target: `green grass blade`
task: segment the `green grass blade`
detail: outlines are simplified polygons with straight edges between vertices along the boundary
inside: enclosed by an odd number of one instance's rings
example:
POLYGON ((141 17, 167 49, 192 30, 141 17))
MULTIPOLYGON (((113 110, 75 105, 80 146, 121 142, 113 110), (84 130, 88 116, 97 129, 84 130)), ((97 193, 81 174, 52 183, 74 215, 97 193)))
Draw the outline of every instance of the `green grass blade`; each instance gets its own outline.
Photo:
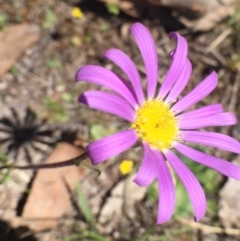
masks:
POLYGON ((77 199, 80 210, 81 210, 84 217, 87 222, 91 224, 93 223, 93 219, 92 214, 90 208, 88 204, 88 202, 79 185, 77 185, 76 189, 77 199))
POLYGON ((84 239, 84 235, 80 234, 75 234, 71 235, 65 238, 61 239, 61 241, 69 241, 78 240, 82 240, 83 237, 84 239))
POLYGON ((12 170, 12 168, 9 168, 6 173, 4 173, 2 178, 0 180, 0 185, 3 184, 8 181, 8 180, 10 176, 10 174, 12 170))

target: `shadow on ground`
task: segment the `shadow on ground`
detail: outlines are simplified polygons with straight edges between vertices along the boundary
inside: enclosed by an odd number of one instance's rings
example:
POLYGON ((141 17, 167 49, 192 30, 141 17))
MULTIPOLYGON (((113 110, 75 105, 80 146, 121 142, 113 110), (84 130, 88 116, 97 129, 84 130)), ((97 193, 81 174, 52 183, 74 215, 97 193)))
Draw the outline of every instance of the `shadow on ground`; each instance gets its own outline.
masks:
POLYGON ((37 239, 33 236, 31 231, 28 228, 24 227, 20 227, 16 229, 14 229, 6 222, 2 220, 0 220, 0 240, 3 241, 37 241, 37 239))
POLYGON ((172 15, 172 9, 168 7, 159 6, 151 4, 146 1, 141 1, 137 0, 137 2, 134 6, 139 16, 133 17, 122 11, 121 10, 118 16, 110 15, 104 3, 97 0, 93 0, 91 1, 87 0, 83 0, 77 5, 82 9, 84 13, 89 12, 93 13, 98 16, 109 19, 110 18, 114 25, 118 26, 127 21, 134 22, 138 21, 142 21, 142 19, 150 19, 153 23, 157 24, 161 23, 161 25, 168 31, 166 32, 175 31, 184 28, 184 26, 177 18, 172 15))

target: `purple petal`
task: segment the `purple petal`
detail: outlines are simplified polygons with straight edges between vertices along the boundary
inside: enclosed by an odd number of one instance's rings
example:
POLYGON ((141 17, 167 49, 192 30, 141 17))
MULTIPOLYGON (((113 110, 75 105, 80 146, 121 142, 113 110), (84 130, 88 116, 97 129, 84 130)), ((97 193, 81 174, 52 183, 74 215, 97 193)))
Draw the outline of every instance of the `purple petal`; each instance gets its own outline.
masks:
POLYGON ((217 85, 218 81, 216 72, 213 72, 208 76, 196 87, 189 93, 176 103, 172 108, 172 109, 175 113, 179 113, 183 111, 192 105, 198 102, 208 95, 212 90, 214 90, 217 85))
POLYGON ((172 176, 164 159, 161 153, 157 150, 153 150, 153 153, 156 159, 159 163, 158 176, 159 191, 159 195, 158 214, 157 223, 160 224, 167 222, 171 217, 174 211, 175 205, 175 189, 173 181, 172 176))
POLYGON ((101 139, 90 143, 86 148, 88 153, 89 157, 94 165, 102 162, 112 157, 117 155, 126 150, 132 146, 137 142, 138 138, 133 129, 129 129, 131 130, 126 130, 101 139))
POLYGON ((134 37, 137 44, 142 55, 146 70, 147 79, 148 83, 148 99, 152 99, 154 96, 156 89, 157 82, 158 78, 158 63, 156 47, 152 36, 148 29, 143 25, 140 23, 136 23, 132 25, 130 29, 134 37))
POLYGON ((173 87, 170 91, 169 95, 167 97, 165 102, 172 102, 176 101, 176 100, 187 84, 191 76, 192 68, 191 62, 187 59, 186 58, 186 63, 182 72, 180 76, 175 83, 173 87))
POLYGON ((134 120, 135 113, 133 109, 126 100, 118 96, 100 91, 85 91, 81 96, 80 94, 78 101, 89 106, 89 107, 116 115, 130 122, 133 122, 134 120))
POLYGON ((172 55, 173 59, 173 61, 164 80, 159 92, 158 97, 162 99, 166 96, 174 84, 181 75, 184 70, 184 66, 186 63, 186 61, 188 49, 187 41, 180 35, 173 32, 169 34, 169 38, 172 39, 177 38, 177 47, 175 51, 172 55))
POLYGON ((182 120, 180 119, 194 118, 198 118, 200 117, 212 115, 222 113, 223 111, 222 105, 220 104, 214 104, 206 106, 205 106, 198 109, 181 114, 177 116, 177 119, 182 120))
POLYGON ((212 156, 196 150, 181 143, 176 143, 174 147, 177 150, 185 156, 201 164, 214 169, 223 174, 229 177, 236 178, 234 179, 240 180, 240 167, 237 166, 233 164, 222 159, 218 158, 212 156))
POLYGON ((227 126, 236 124, 236 119, 233 113, 230 113, 226 112, 224 113, 219 113, 219 114, 202 117, 197 118, 181 119, 179 122, 178 127, 181 129, 196 129, 205 127, 216 126, 227 126))
POLYGON ((199 144, 216 147, 222 149, 239 154, 240 154, 240 143, 236 140, 226 135, 218 133, 211 132, 195 131, 181 131, 182 140, 199 144))
POLYGON ((182 182, 186 189, 192 204, 194 210, 195 216, 195 220, 198 221, 203 217, 206 211, 206 198, 203 190, 199 182, 194 175, 180 159, 172 152, 168 150, 165 154, 164 152, 166 158, 169 162, 182 182))
POLYGON ((138 100, 138 103, 141 104, 144 100, 143 90, 142 89, 140 76, 138 71, 135 65, 132 61, 126 54, 121 51, 117 49, 110 49, 105 53, 104 57, 106 57, 112 61, 119 67, 120 67, 127 76, 131 82, 133 86, 134 90, 138 100))
POLYGON ((144 155, 143 160, 135 178, 134 181, 135 182, 140 186, 147 186, 151 184, 157 176, 158 171, 159 168, 158 161, 153 154, 153 153, 148 144, 144 143, 143 142, 144 155))
POLYGON ((135 108, 137 104, 135 99, 133 95, 129 89, 119 77, 111 71, 102 67, 98 66, 90 65, 89 65, 81 67, 76 74, 76 80, 79 81, 84 81, 93 83, 101 85, 106 87, 114 91, 123 97, 135 108))

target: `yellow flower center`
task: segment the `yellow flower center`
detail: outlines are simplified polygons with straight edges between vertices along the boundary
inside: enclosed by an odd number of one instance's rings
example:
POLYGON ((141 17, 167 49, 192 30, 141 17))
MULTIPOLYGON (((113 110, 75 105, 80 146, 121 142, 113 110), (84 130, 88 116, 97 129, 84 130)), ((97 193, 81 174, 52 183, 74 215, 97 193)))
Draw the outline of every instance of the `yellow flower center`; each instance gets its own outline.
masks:
POLYGON ((135 129, 138 136, 143 141, 149 144, 149 145, 162 151, 162 150, 171 148, 174 140, 175 140, 179 130, 174 114, 171 111, 169 106, 162 101, 155 99, 144 102, 145 103, 136 111, 136 115, 135 122, 131 124, 131 128, 135 129))

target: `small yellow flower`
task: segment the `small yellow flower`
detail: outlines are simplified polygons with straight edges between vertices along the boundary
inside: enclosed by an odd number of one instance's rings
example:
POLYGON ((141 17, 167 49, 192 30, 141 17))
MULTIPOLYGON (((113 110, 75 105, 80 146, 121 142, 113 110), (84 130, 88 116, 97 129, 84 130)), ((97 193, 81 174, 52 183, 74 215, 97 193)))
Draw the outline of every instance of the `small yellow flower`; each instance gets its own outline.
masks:
POLYGON ((80 8, 76 7, 75 6, 72 10, 72 16, 75 18, 79 18, 79 19, 83 17, 83 14, 80 8))
POLYGON ((133 165, 133 161, 129 160, 123 160, 119 166, 120 171, 122 175, 126 175, 132 172, 133 165))

